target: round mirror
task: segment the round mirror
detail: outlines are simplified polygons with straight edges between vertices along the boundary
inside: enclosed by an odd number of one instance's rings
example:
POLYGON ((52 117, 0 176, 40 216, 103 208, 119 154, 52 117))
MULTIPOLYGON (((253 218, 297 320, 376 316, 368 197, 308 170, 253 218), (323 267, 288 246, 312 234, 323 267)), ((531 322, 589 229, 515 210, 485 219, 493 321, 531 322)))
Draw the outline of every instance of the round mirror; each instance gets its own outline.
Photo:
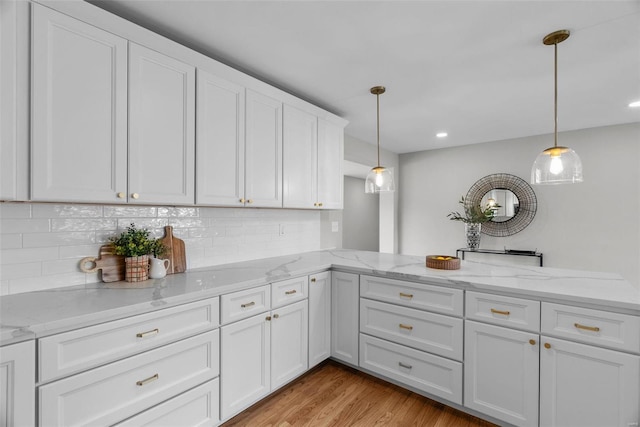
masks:
POLYGON ((513 175, 501 173, 486 176, 477 181, 469 190, 465 198, 465 209, 474 206, 485 206, 497 205, 495 217, 490 221, 482 224, 482 233, 492 236, 501 237, 513 235, 521 231, 529 225, 534 218, 537 208, 537 200, 532 188, 525 180, 513 175))

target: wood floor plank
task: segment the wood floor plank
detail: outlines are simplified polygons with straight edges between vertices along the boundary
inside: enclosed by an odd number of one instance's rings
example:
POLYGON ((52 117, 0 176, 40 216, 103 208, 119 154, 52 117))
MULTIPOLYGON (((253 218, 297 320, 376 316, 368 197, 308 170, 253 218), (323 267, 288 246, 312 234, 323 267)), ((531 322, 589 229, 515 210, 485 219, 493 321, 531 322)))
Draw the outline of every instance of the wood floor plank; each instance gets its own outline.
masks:
POLYGON ((274 427, 333 427, 338 426, 369 427, 373 426, 408 427, 491 427, 495 425, 389 383, 333 361, 327 361, 225 423, 223 427, 247 426, 274 427))

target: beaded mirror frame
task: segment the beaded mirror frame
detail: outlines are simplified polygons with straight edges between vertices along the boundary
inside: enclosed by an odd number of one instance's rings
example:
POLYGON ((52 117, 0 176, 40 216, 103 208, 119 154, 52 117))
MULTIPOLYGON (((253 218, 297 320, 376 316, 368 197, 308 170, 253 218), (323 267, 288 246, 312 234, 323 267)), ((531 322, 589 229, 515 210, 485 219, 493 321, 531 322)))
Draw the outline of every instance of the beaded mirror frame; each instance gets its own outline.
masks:
POLYGON ((514 175, 502 173, 485 176, 472 185, 465 198, 465 209, 474 206, 479 206, 484 196, 492 190, 501 189, 510 191, 515 194, 519 202, 519 208, 516 214, 511 218, 502 222, 497 222, 489 221, 482 224, 481 232, 488 235, 498 237, 505 237, 518 233, 528 226, 534 219, 537 209, 537 198, 531 186, 524 180, 514 175))

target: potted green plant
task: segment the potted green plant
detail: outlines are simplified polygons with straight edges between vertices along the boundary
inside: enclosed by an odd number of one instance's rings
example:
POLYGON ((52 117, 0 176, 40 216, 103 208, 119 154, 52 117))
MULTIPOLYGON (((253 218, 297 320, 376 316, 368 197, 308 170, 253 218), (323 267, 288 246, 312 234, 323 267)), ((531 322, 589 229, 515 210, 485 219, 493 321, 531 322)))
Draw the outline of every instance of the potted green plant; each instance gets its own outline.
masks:
POLYGON ((149 255, 160 256, 165 250, 164 246, 160 240, 150 236, 149 230, 136 228, 135 224, 131 223, 126 230, 116 237, 109 239, 110 243, 114 246, 114 251, 116 255, 121 255, 125 256, 125 280, 128 282, 136 282, 143 281, 148 279, 149 263, 149 255))
POLYGON ((481 224, 492 220, 496 212, 500 205, 495 203, 487 203, 484 207, 479 204, 474 204, 465 200, 464 196, 462 196, 458 203, 462 204, 464 208, 464 215, 457 211, 450 212, 447 216, 451 220, 465 222, 465 232, 467 240, 467 248, 474 250, 479 248, 481 233, 481 224))

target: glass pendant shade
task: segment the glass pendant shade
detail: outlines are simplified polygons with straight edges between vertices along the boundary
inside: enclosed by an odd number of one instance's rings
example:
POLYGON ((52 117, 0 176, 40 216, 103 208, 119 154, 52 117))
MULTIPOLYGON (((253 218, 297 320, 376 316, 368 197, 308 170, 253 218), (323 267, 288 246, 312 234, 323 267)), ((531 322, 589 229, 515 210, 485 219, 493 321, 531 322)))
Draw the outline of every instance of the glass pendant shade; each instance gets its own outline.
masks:
POLYGON ((580 159, 576 152, 571 148, 559 146, 555 146, 545 150, 539 154, 534 162, 531 173, 531 182, 534 184, 547 185, 580 183, 583 181, 582 168, 582 164, 580 159))
POLYGON ((388 169, 381 166, 374 167, 368 174, 365 181, 365 193, 370 194, 382 192, 390 192, 395 191, 395 187, 393 177, 391 173, 388 169))

